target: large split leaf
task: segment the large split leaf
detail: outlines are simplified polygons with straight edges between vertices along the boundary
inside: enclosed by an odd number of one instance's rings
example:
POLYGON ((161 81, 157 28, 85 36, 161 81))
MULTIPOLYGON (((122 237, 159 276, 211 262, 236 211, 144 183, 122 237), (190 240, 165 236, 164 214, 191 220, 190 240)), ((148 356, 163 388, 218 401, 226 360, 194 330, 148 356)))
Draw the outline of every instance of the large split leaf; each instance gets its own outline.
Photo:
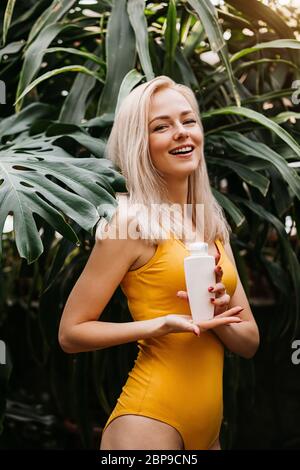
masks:
POLYGON ((105 159, 83 158, 72 158, 62 148, 54 146, 50 138, 36 136, 32 138, 28 138, 17 144, 4 147, 0 152, 0 203, 1 207, 0 224, 1 233, 8 214, 13 213, 16 243, 20 256, 24 257, 30 263, 37 259, 43 250, 40 236, 33 215, 37 214, 65 237, 76 243, 77 237, 65 215, 73 220, 86 230, 91 230, 101 216, 112 215, 116 203, 112 184, 120 179, 120 175, 113 168, 111 162, 105 159))

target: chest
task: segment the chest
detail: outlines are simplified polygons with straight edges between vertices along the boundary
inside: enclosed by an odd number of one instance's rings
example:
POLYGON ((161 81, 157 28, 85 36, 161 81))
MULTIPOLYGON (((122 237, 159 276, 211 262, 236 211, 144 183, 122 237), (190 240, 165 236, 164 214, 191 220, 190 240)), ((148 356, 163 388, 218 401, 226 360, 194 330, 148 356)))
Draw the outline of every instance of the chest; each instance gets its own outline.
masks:
MULTIPOLYGON (((135 261, 131 266, 129 270, 130 271, 132 271, 140 268, 147 264, 155 254, 157 247, 157 245, 150 245, 143 240, 139 240, 140 244, 139 249, 139 255, 135 261)), ((208 247, 208 253, 212 256, 216 257, 217 256, 219 252, 217 247, 214 243, 210 243, 208 247)), ((182 241, 178 240, 176 241, 182 245, 182 247, 186 247, 182 241)))

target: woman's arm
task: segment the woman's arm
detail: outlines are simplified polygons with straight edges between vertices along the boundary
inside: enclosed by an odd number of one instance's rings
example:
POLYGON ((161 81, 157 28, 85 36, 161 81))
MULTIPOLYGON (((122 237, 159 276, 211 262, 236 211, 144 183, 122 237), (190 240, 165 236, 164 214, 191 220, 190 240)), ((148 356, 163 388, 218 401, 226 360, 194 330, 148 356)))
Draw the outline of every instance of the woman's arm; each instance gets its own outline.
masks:
MULTIPOLYGON (((199 328, 192 323, 191 316, 171 314, 147 320, 122 323, 102 322, 98 320, 114 292, 131 266, 140 255, 141 251, 141 242, 130 237, 126 231, 130 225, 125 219, 116 224, 121 229, 116 231, 114 238, 108 237, 101 241, 96 242, 86 265, 68 298, 62 316, 59 329, 59 342, 63 350, 67 353, 74 353, 83 352, 105 348, 121 344, 177 332, 188 332, 199 334, 199 328), (118 237, 119 233, 128 235, 126 239, 118 237)), ((237 317, 231 316, 239 312, 235 311, 229 311, 209 322, 204 322, 202 326, 206 328, 213 328, 217 325, 240 321, 237 317)))
POLYGON ((163 334, 165 330, 163 317, 138 322, 116 323, 102 322, 98 320, 113 294, 130 267, 140 254, 140 241, 129 237, 119 238, 118 233, 126 234, 130 222, 116 215, 116 225, 111 224, 111 228, 118 226, 114 238, 108 236, 103 240, 96 242, 86 265, 68 298, 62 316, 59 329, 59 342, 63 350, 68 353, 74 353, 95 350, 163 334))
MULTIPOLYGON (((231 298, 229 308, 239 305, 245 309, 238 315, 243 321, 239 323, 216 327, 214 331, 223 343, 230 351, 248 359, 253 357, 257 350, 259 345, 259 331, 251 310, 248 300, 236 269, 238 278, 237 286, 233 296, 231 298)), ((236 265, 230 244, 229 243, 224 246, 225 250, 235 267, 236 265)))

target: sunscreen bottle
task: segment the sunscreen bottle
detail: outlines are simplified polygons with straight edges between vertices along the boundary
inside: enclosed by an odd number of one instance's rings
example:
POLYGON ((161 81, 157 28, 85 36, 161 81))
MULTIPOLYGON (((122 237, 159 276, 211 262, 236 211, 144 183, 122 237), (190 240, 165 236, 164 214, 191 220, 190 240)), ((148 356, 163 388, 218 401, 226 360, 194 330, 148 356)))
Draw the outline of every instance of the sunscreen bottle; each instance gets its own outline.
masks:
POLYGON ((212 319, 214 315, 214 306, 211 302, 210 299, 215 297, 208 291, 208 286, 214 286, 216 281, 215 278, 215 257, 208 254, 208 244, 203 242, 198 242, 187 245, 191 255, 184 258, 184 268, 186 284, 192 318, 195 323, 207 320, 212 319))

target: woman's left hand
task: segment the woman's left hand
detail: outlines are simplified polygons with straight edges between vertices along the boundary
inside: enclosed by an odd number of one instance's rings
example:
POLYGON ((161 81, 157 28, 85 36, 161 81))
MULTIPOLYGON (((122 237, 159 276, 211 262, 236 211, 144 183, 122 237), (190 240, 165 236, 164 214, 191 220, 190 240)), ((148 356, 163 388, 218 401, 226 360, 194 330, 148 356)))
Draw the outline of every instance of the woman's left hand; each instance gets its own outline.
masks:
MULTIPOLYGON (((223 313, 228 309, 230 302, 231 298, 229 294, 227 294, 224 284, 221 282, 223 274, 222 267, 217 265, 214 270, 216 274, 216 282, 215 286, 209 286, 207 290, 211 293, 215 293, 215 299, 212 298, 211 301, 215 307, 214 312, 214 317, 223 313)), ((188 295, 186 291, 178 291, 177 294, 178 297, 188 300, 188 295)), ((217 263, 219 258, 216 258, 216 263, 217 263)))
POLYGON ((214 312, 214 316, 224 313, 228 308, 230 303, 231 297, 226 291, 224 284, 221 282, 223 274, 222 267, 217 265, 215 268, 216 278, 216 282, 215 286, 210 286, 207 290, 211 293, 215 293, 215 299, 212 298, 211 301, 215 307, 214 312))

